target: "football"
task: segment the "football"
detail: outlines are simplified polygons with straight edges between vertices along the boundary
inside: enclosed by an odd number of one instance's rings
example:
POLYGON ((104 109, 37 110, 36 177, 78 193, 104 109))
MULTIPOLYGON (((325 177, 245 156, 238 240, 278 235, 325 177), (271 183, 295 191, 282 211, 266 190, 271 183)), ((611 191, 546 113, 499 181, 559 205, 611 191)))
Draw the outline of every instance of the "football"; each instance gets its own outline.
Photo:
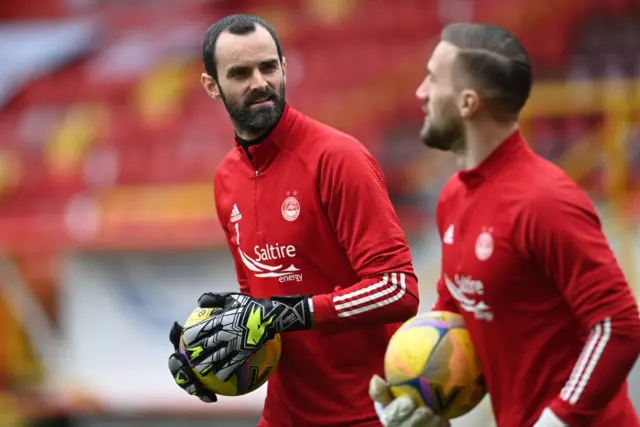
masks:
MULTIPOLYGON (((274 338, 268 341, 252 355, 250 359, 238 368, 231 377, 230 379, 224 382, 218 380, 215 376, 215 371, 211 371, 203 375, 194 370, 195 375, 199 378, 205 388, 219 395, 230 396, 237 396, 250 393, 258 389, 266 382, 276 369, 281 355, 281 340, 278 333, 274 338)), ((205 308, 196 308, 187 319, 183 326, 184 330, 196 325, 212 316, 219 309, 205 308)), ((180 351, 185 354, 183 337, 181 338, 180 345, 180 351)))
POLYGON ((419 406, 427 406, 435 413, 447 419, 454 419, 467 413, 475 407, 486 394, 483 376, 470 335, 461 316, 455 313, 434 311, 420 314, 410 319, 401 326, 392 337, 388 345, 384 362, 385 375, 391 392, 395 397, 408 396, 419 406))

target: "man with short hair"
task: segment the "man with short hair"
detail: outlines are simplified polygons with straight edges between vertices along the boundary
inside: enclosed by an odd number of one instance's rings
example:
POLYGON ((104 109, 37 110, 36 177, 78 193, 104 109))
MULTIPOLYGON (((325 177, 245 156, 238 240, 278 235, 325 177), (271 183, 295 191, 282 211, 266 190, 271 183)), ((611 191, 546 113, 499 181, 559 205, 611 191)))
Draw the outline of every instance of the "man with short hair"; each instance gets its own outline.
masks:
MULTIPOLYGON (((529 56, 515 37, 504 29, 484 24, 453 24, 446 27, 427 65, 427 76, 415 93, 423 105, 425 120, 420 136, 427 147, 454 152, 460 171, 447 181, 437 206, 437 225, 442 238, 442 276, 438 283, 438 297, 432 309, 462 314, 480 360, 498 427, 640 426, 637 416, 627 394, 626 379, 640 352, 640 319, 636 302, 602 231, 600 221, 587 195, 559 168, 530 151, 518 128, 518 115, 528 99, 533 80, 529 56), (471 280, 479 286, 462 286, 471 280)), ((385 427, 444 427, 450 424, 424 407, 417 408, 408 397, 393 399, 384 380, 376 376, 370 382, 370 392, 385 427)))
POLYGON ((203 58, 206 71, 200 79, 208 95, 223 101, 236 133, 235 146, 223 159, 214 177, 216 210, 234 260, 241 293, 205 294, 199 300, 200 306, 222 308, 213 317, 185 330, 175 323, 170 335, 176 351, 169 359, 169 368, 180 387, 206 401, 216 401, 216 396, 206 391, 192 373, 191 365, 202 374, 213 373, 224 382, 267 340, 280 333, 283 351, 276 371, 269 379, 264 411, 259 427, 312 427, 317 426, 372 427, 381 425, 366 391, 370 377, 383 371, 383 358, 389 338, 401 323, 418 313, 418 289, 408 245, 388 195, 380 168, 365 147, 352 137, 299 113, 285 103, 286 63, 275 31, 265 21, 250 15, 232 15, 211 26, 203 41, 203 58), (185 354, 180 353, 178 343, 182 335, 186 343, 185 354))

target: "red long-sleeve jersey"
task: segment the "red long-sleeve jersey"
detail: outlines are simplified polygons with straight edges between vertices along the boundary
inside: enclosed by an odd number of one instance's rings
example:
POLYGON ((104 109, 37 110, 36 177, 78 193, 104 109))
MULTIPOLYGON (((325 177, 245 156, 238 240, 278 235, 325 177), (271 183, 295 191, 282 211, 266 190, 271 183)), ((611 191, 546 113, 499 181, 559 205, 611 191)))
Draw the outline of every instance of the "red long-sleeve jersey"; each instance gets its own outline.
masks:
POLYGON ((497 422, 500 427, 532 426, 545 407, 549 407, 566 425, 598 427, 613 426, 636 427, 640 424, 627 395, 626 378, 640 352, 640 318, 634 297, 602 232, 599 219, 588 197, 557 167, 534 154, 517 131, 500 146, 477 169, 460 172, 452 177, 442 193, 437 212, 437 220, 442 239, 443 261, 435 309, 458 312, 464 317, 481 361, 497 422))
POLYGON ((388 195, 380 169, 365 147, 353 138, 287 107, 279 123, 265 139, 246 148, 239 144, 224 158, 216 173, 214 182, 216 209, 234 258, 241 291, 260 298, 282 295, 311 294, 314 326, 311 331, 282 333, 282 355, 277 370, 269 381, 261 426, 283 427, 296 426, 380 426, 367 392, 368 384, 372 374, 382 374, 384 354, 389 338, 401 323, 417 313, 418 291, 409 248, 388 195))

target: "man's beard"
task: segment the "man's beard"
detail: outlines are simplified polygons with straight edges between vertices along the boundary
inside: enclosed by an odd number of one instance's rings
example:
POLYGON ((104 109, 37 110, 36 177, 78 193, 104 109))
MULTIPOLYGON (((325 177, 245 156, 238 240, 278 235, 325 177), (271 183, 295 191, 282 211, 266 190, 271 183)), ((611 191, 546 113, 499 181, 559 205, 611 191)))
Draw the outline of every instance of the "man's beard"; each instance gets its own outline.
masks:
POLYGON ((453 105, 449 105, 442 111, 443 116, 448 118, 440 120, 438 124, 425 118, 425 122, 420 132, 420 137, 423 143, 428 147, 444 151, 453 151, 464 144, 465 133, 461 118, 453 105))
POLYGON ((285 92, 285 85, 283 81, 276 90, 268 86, 262 89, 253 91, 249 93, 241 100, 226 97, 221 91, 221 98, 229 115, 233 121, 241 130, 250 134, 255 134, 260 133, 274 126, 280 119, 284 112, 286 103, 285 92), (253 105, 267 101, 273 102, 258 106, 253 105))

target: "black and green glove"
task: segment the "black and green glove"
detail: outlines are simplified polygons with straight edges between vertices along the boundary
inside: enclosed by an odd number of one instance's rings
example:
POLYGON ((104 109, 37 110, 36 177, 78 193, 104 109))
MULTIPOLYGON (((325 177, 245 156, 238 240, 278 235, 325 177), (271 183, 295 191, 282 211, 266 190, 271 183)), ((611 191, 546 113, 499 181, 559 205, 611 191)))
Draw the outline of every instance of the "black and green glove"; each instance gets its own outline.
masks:
POLYGON ((175 321, 170 331, 170 340, 174 347, 174 353, 169 357, 168 366, 176 384, 188 393, 197 397, 204 402, 208 403, 217 402, 217 397, 214 393, 207 390, 203 387, 199 380, 194 374, 184 354, 180 353, 179 344, 180 338, 184 328, 175 321))
POLYGON ((311 299, 306 296, 273 297, 269 299, 259 299, 239 293, 206 293, 199 298, 198 305, 203 308, 217 308, 221 309, 207 320, 184 330, 183 334, 186 345, 186 353, 195 369, 202 374, 213 371, 219 381, 227 381, 239 366, 248 360, 250 356, 268 340, 273 338, 277 333, 311 329, 312 325, 311 299))

